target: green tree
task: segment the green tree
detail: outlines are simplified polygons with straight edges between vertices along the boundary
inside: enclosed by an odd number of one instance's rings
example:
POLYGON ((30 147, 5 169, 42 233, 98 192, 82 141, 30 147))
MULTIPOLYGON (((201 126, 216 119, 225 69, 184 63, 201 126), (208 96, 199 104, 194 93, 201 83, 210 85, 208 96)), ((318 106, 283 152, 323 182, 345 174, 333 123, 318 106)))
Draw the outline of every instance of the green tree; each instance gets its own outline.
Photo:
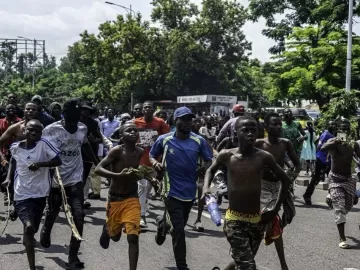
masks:
MULTIPOLYGON (((271 89, 266 92, 270 100, 285 99, 291 101, 295 101, 303 99, 316 101, 321 108, 330 101, 332 94, 344 88, 345 84, 347 37, 347 33, 340 27, 336 30, 329 32, 326 36, 322 36, 322 27, 317 27, 309 26, 305 28, 294 28, 293 32, 289 37, 285 51, 274 58, 278 61, 269 65, 269 70, 273 78, 273 84, 271 89)), ((352 72, 353 86, 359 85, 360 77, 360 45, 358 36, 354 36, 352 72)))
MULTIPOLYGON (((249 6, 251 20, 257 20, 261 17, 265 18, 266 22, 266 29, 263 29, 262 33, 269 38, 275 40, 277 44, 268 50, 274 54, 278 54, 286 49, 286 40, 296 27, 309 26, 319 27, 322 26, 322 30, 319 34, 320 39, 326 36, 335 28, 341 27, 347 22, 348 16, 348 0, 262 0, 251 0, 249 6), (324 21, 327 21, 326 25, 324 25, 324 21)), ((354 14, 355 16, 360 14, 360 7, 354 0, 354 14)))
POLYGON ((348 93, 343 90, 339 90, 333 94, 331 101, 323 107, 322 117, 320 118, 319 125, 320 128, 325 129, 327 124, 331 120, 340 120, 341 118, 345 118, 349 120, 351 124, 351 128, 352 138, 355 138, 356 130, 358 127, 357 109, 358 109, 360 102, 360 92, 355 90, 348 93))

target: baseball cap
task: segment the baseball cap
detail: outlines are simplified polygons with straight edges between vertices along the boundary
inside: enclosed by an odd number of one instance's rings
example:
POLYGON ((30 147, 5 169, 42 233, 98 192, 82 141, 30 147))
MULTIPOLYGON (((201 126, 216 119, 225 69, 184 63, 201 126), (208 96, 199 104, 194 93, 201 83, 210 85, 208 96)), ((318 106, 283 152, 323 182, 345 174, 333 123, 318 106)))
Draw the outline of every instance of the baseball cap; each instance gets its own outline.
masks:
POLYGON ((80 107, 79 104, 79 100, 77 99, 70 99, 66 101, 65 102, 63 105, 63 112, 75 112, 79 111, 80 107))
POLYGON ((40 100, 38 101, 42 102, 42 97, 39 95, 34 95, 31 100, 32 102, 36 100, 40 100))
POLYGON ((92 104, 91 102, 84 102, 86 101, 82 102, 81 103, 80 107, 83 109, 88 109, 92 111, 93 111, 94 107, 93 109, 92 104))
POLYGON ((177 108, 174 113, 174 120, 175 120, 180 117, 186 116, 187 115, 191 115, 192 118, 195 118, 195 116, 189 108, 185 107, 179 107, 181 108, 177 108))
POLYGON ((244 106, 239 104, 235 104, 233 107, 233 113, 240 113, 245 112, 245 108, 244 106))
POLYGON ((121 113, 120 120, 123 120, 125 118, 131 118, 130 114, 126 113, 123 113, 122 115, 121 113))

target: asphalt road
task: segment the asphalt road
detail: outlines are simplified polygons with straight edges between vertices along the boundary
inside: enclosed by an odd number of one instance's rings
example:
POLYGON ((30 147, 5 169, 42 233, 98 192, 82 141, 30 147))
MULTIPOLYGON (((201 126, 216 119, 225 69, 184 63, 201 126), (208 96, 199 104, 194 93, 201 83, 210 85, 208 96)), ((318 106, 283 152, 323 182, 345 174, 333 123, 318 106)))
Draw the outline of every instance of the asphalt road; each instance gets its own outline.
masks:
MULTIPOLYGON (((343 250, 338 247, 338 233, 332 217, 332 211, 328 209, 325 203, 326 191, 316 190, 313 199, 314 205, 310 207, 305 206, 300 198, 304 191, 303 187, 296 186, 296 193, 299 197, 296 201, 297 215, 292 224, 286 227, 284 234, 285 252, 290 270, 336 270, 350 268, 360 269, 360 260, 359 251, 360 247, 359 214, 360 209, 357 205, 349 214, 346 229, 349 244, 353 245, 351 250, 343 250)), ((87 211, 84 235, 86 241, 82 243, 80 257, 85 263, 85 269, 95 270, 128 269, 127 241, 125 237, 117 243, 111 242, 108 250, 103 250, 98 243, 101 230, 105 220, 105 199, 99 201, 91 201, 92 207, 87 211)), ((222 268, 231 260, 229 253, 229 246, 220 227, 213 225, 207 213, 204 213, 203 221, 206 231, 202 233, 195 232, 192 225, 196 217, 196 208, 194 208, 186 228, 187 234, 187 254, 189 268, 193 270, 210 270, 215 266, 222 268)), ((140 235, 140 253, 138 269, 155 270, 165 269, 176 270, 171 243, 169 235, 163 246, 157 246, 154 240, 155 232, 154 218, 161 213, 161 201, 151 201, 150 212, 148 219, 149 229, 140 235)), ((37 245, 36 252, 36 259, 39 269, 64 269, 64 264, 67 260, 68 246, 71 232, 63 213, 61 213, 54 227, 52 235, 52 248, 45 250, 37 245)), ((22 243, 22 226, 19 220, 9 223, 6 233, 0 240, 0 269, 13 270, 27 269, 27 260, 22 243)), ((257 265, 259 270, 276 270, 280 269, 279 263, 274 245, 266 246, 262 245, 256 258, 257 265)), ((0 217, 4 218, 6 209, 3 205, 3 198, 0 198, 0 217)), ((224 203, 220 208, 225 211, 228 204, 224 203)), ((107 189, 103 189, 102 198, 106 196, 107 189)), ((0 227, 1 231, 5 223, 1 221, 0 227)), ((39 239, 38 233, 35 239, 39 239)))

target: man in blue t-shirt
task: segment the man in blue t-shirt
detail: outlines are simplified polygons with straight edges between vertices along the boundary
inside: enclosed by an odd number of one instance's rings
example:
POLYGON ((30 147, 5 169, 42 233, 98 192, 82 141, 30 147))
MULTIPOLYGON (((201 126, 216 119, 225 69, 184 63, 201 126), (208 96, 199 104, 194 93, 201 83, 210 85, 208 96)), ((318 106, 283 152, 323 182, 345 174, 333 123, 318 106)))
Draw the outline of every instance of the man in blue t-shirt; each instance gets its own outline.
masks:
POLYGON ((213 156, 212 152, 204 138, 191 132, 192 128, 192 120, 196 116, 186 107, 179 107, 174 114, 174 119, 176 127, 176 132, 166 134, 160 136, 152 147, 150 153, 150 160, 156 170, 159 171, 165 170, 167 179, 170 185, 169 191, 166 204, 167 208, 173 228, 172 234, 173 242, 173 247, 177 268, 183 270, 187 269, 186 257, 185 228, 196 195, 197 185, 197 180, 200 173, 204 174, 206 169, 210 166, 213 156), (165 169, 156 159, 163 155, 166 148, 165 169), (201 157, 204 161, 204 167, 199 169, 200 161, 201 157))
POLYGON ((303 196, 305 204, 311 205, 311 197, 314 192, 315 188, 320 181, 321 178, 325 179, 325 172, 326 168, 330 166, 330 158, 328 158, 328 151, 321 151, 321 146, 336 135, 335 133, 337 129, 337 125, 335 121, 329 121, 327 126, 327 130, 326 130, 321 134, 317 148, 316 157, 315 167, 315 171, 312 176, 310 183, 305 192, 303 196))

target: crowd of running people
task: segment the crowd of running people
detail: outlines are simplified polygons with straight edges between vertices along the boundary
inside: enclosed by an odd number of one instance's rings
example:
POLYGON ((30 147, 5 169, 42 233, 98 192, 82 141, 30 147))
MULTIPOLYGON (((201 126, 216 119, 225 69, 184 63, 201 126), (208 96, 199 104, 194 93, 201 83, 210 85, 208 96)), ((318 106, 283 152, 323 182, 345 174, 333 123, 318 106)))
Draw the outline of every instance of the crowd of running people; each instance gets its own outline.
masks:
POLYGON ((328 174, 329 192, 326 202, 334 209, 334 219, 339 232, 339 248, 348 248, 345 235, 346 215, 357 202, 356 182, 352 177, 352 161, 360 157, 359 143, 350 140, 350 124, 348 120, 330 121, 327 128, 318 139, 314 138, 312 125, 308 123, 306 132, 293 118, 291 110, 285 109, 282 116, 273 111, 261 116, 258 111, 246 112, 243 106, 235 105, 232 111, 234 118, 214 115, 196 115, 187 107, 178 107, 170 117, 165 111, 155 112, 153 103, 149 101, 134 106, 133 112, 119 115, 111 108, 107 108, 104 115, 88 102, 81 102, 77 99, 70 99, 62 104, 54 102, 47 109, 42 103, 42 98, 36 94, 22 109, 18 107, 16 94, 9 94, 4 118, 0 120, 0 152, 1 168, 0 177, 6 205, 14 205, 8 216, 14 221, 20 219, 24 227, 23 243, 25 247, 30 269, 35 269, 35 233, 40 229, 40 243, 43 248, 51 247, 51 232, 62 207, 71 212, 73 224, 66 269, 81 269, 85 267, 78 257, 84 226, 85 209, 91 207, 88 199, 101 199, 101 177, 105 178, 108 187, 106 217, 99 241, 102 248, 107 249, 111 240, 116 242, 120 240, 122 231, 126 233, 129 246, 129 266, 131 270, 137 269, 139 253, 139 236, 141 229, 147 227, 148 202, 152 190, 163 198, 165 214, 157 219, 156 244, 161 245, 165 240, 166 232, 171 234, 176 267, 181 270, 187 269, 185 231, 191 209, 196 202, 198 211, 194 226, 200 232, 205 230, 201 220, 205 204, 205 197, 212 193, 212 185, 220 178, 222 188, 215 193, 219 205, 225 197, 229 203, 224 220, 224 234, 230 245, 232 259, 226 269, 256 270, 255 256, 262 240, 268 245, 274 242, 282 270, 288 269, 284 252, 282 232, 286 225, 290 224, 295 216, 294 195, 294 183, 301 169, 305 142, 310 141, 310 147, 316 147, 314 165, 311 170, 311 181, 303 197, 306 204, 311 205, 311 197, 317 184, 328 174), (69 208, 63 204, 66 199, 69 208), (41 221, 45 212, 41 230, 41 221))

